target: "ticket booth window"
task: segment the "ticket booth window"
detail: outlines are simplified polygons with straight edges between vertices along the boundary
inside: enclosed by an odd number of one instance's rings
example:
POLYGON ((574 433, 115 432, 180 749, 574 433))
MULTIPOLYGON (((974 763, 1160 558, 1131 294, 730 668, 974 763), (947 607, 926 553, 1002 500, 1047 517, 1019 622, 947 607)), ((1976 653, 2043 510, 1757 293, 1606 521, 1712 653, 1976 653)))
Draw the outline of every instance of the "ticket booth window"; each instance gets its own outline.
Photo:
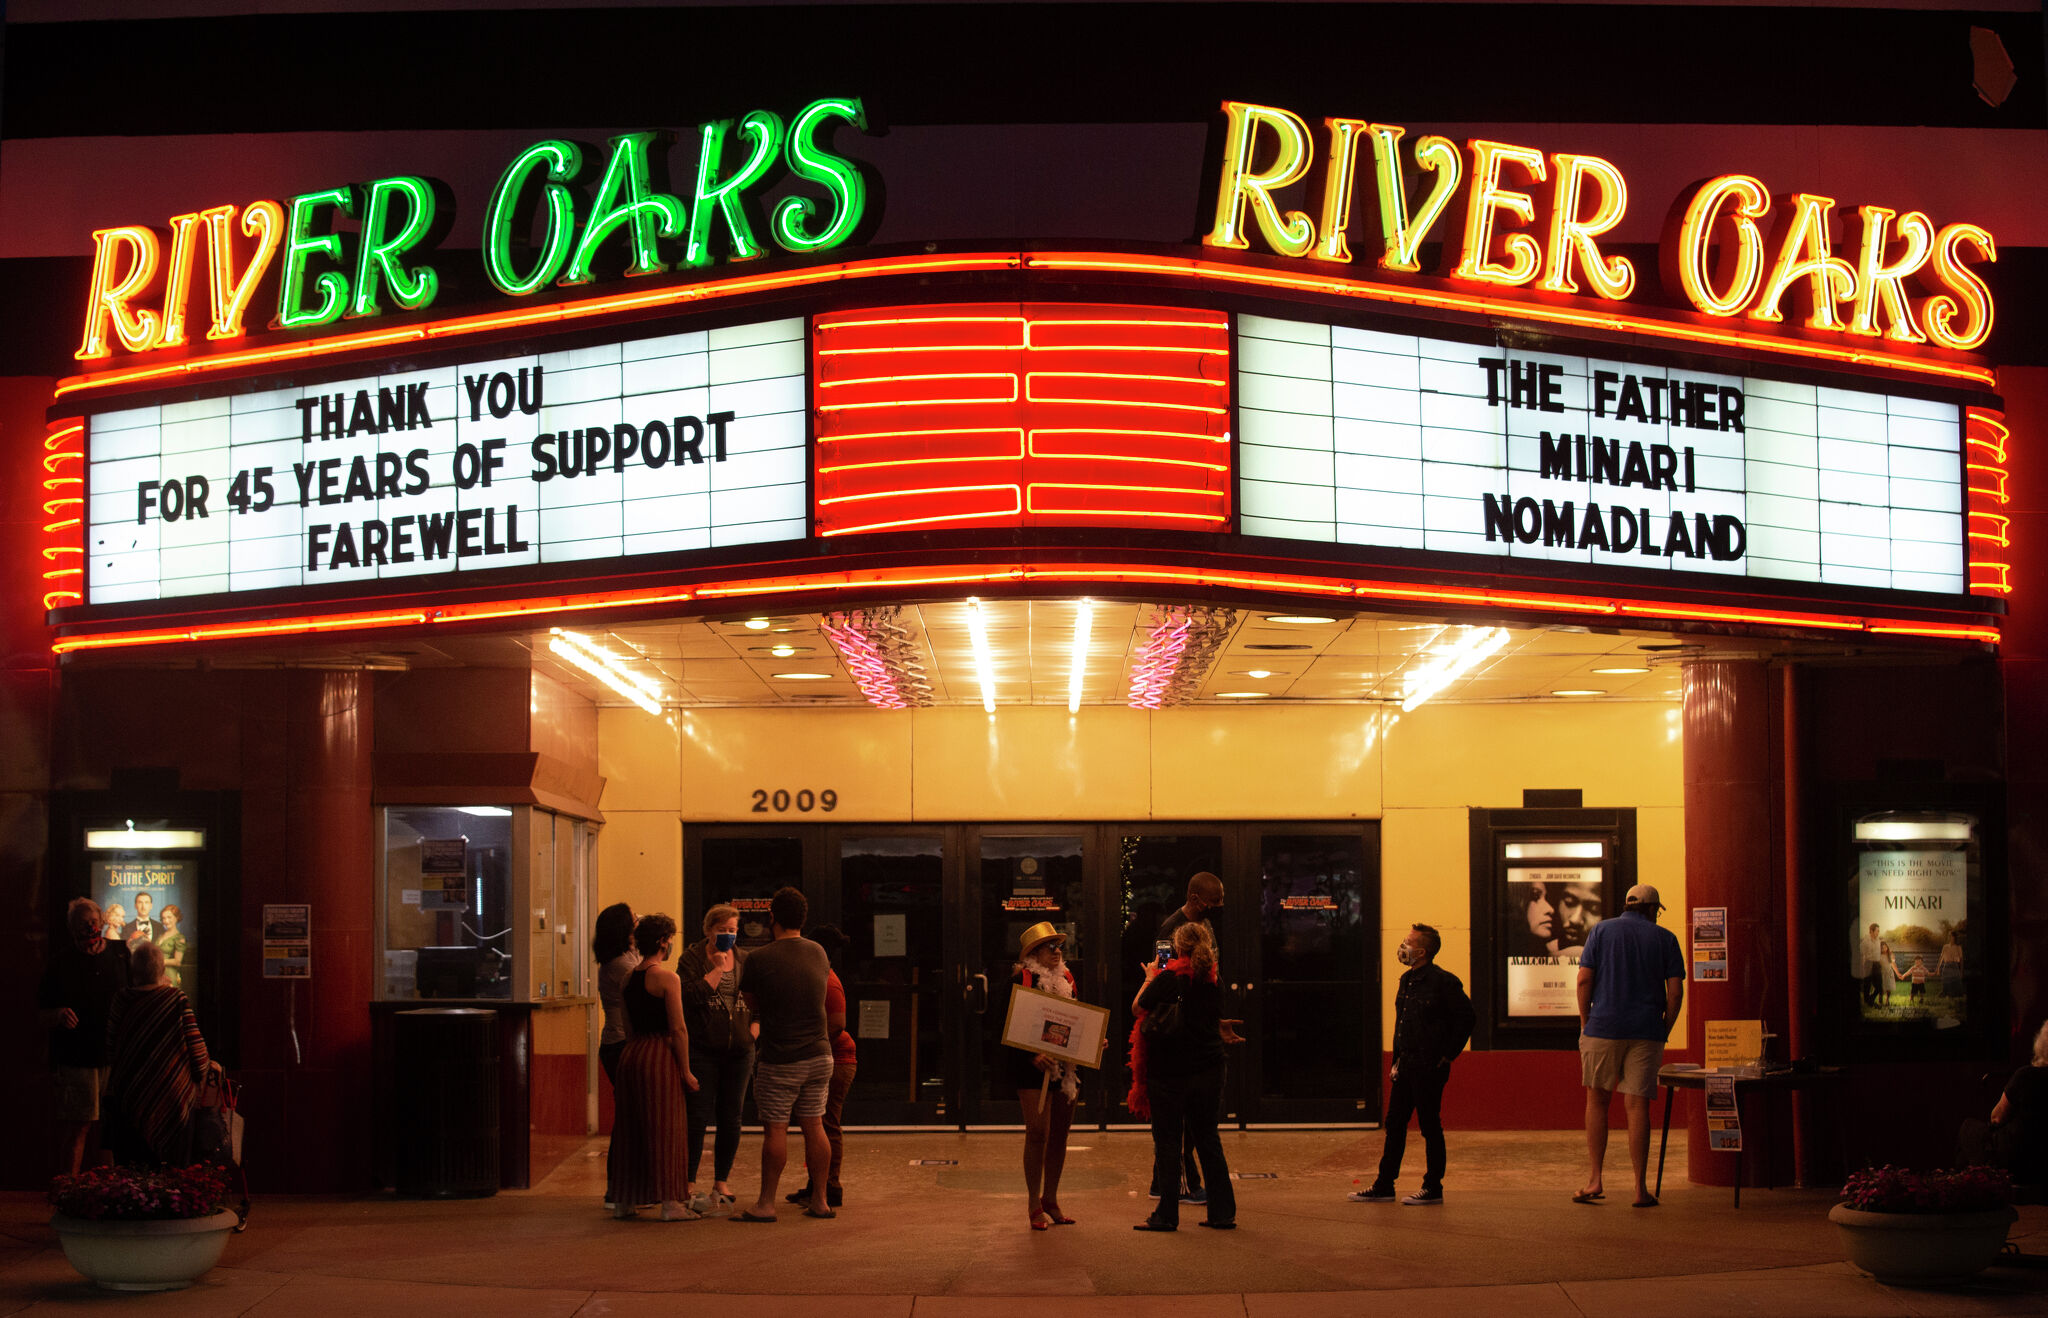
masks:
POLYGON ((531 1002, 585 996, 589 987, 587 898, 596 830, 584 821, 529 806, 481 805, 465 806, 389 806, 381 811, 381 999, 531 1002))

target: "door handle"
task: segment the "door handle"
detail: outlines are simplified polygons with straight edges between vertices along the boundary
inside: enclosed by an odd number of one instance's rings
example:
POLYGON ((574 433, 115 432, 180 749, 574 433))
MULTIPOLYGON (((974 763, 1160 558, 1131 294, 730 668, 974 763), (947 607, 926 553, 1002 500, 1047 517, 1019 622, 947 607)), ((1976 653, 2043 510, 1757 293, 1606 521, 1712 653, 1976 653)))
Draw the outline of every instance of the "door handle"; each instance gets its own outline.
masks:
POLYGON ((968 1010, 977 1015, 984 1014, 988 1004, 989 982, 986 974, 977 973, 969 977, 969 981, 964 994, 968 1010))

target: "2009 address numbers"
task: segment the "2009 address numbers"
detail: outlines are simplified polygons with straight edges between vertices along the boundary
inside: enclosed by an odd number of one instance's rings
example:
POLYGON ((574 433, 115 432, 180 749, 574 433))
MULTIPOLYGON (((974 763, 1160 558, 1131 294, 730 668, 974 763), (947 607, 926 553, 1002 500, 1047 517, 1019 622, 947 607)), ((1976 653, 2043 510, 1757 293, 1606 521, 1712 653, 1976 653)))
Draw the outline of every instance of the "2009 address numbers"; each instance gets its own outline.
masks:
POLYGON ((829 789, 814 792, 807 788, 793 793, 786 789, 752 789, 751 813, 828 812, 836 810, 839 800, 837 790, 829 789))

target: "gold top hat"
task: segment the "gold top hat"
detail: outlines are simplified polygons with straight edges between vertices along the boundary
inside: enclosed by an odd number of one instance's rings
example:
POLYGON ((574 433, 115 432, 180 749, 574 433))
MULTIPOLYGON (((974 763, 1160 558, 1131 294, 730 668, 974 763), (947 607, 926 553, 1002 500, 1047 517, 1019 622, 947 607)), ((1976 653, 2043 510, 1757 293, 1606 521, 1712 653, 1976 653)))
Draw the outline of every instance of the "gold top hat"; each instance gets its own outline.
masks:
POLYGON ((1065 937, 1051 922, 1042 921, 1024 930, 1020 944, 1020 959, 1028 957, 1039 947, 1049 941, 1063 944, 1065 937))

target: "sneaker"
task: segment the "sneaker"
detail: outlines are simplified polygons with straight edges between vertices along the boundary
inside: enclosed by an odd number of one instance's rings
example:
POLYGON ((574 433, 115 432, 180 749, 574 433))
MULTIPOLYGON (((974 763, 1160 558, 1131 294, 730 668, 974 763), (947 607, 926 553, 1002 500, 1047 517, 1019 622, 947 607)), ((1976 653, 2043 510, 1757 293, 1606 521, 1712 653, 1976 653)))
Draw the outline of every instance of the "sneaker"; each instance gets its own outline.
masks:
POLYGON ((1205 1190, 1199 1189, 1183 1190, 1179 1197, 1181 1203, 1196 1205, 1207 1205, 1208 1197, 1205 1190))
POLYGON ((1404 1206, 1440 1205, 1444 1200, 1440 1190, 1424 1189, 1408 1196, 1401 1201, 1404 1206))
POLYGON ((1349 1201, 1363 1203, 1392 1202, 1398 1197, 1394 1187, 1375 1184, 1364 1190, 1353 1192, 1346 1196, 1349 1201))

